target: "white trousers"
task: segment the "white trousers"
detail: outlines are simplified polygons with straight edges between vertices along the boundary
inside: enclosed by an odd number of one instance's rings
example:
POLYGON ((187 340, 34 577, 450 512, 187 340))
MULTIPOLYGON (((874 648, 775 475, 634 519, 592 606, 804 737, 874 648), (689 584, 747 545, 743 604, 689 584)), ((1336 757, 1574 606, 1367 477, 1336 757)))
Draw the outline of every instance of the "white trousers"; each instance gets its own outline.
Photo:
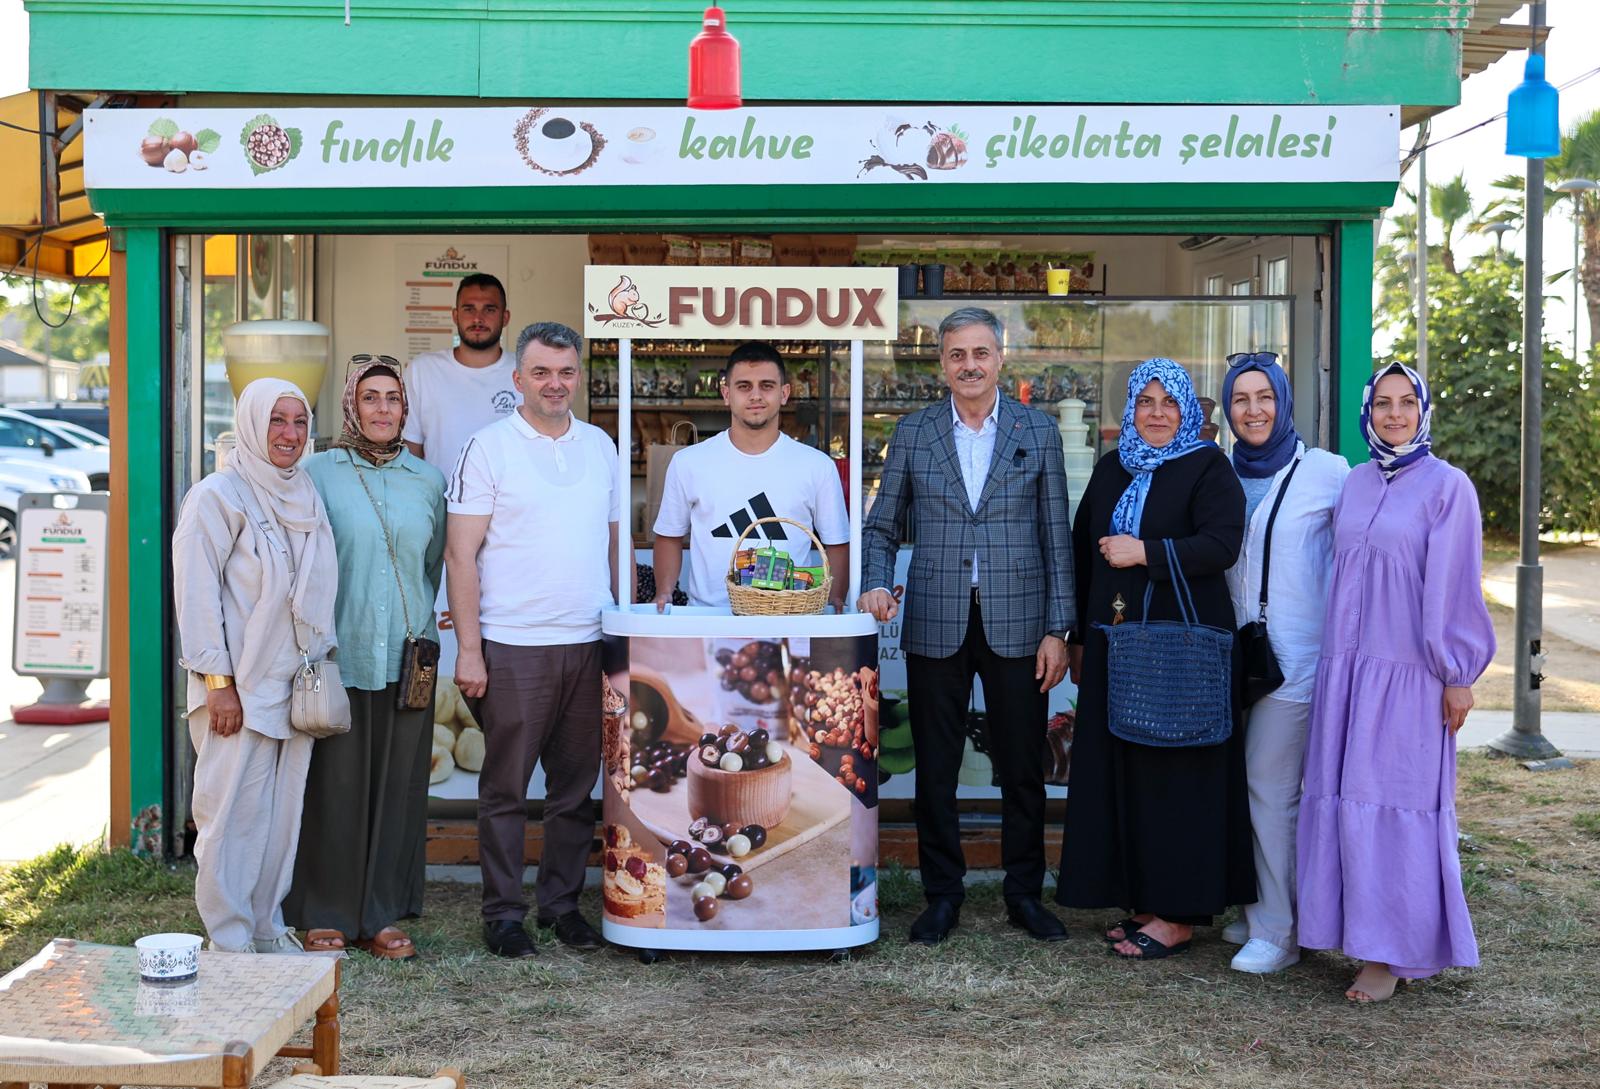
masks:
POLYGON ((1246 769, 1259 901, 1243 908, 1251 938, 1265 940, 1284 950, 1297 949, 1296 922, 1296 830, 1302 783, 1302 771, 1311 704, 1290 702, 1267 696, 1249 708, 1246 738, 1246 769))
POLYGON ((226 738, 212 733, 206 708, 198 708, 189 717, 190 736, 197 752, 191 810, 199 832, 194 851, 197 859, 196 904, 209 937, 219 950, 250 951, 255 940, 271 940, 287 932, 281 907, 292 880, 306 782, 314 739, 298 732, 288 740, 273 739, 246 728, 226 738))

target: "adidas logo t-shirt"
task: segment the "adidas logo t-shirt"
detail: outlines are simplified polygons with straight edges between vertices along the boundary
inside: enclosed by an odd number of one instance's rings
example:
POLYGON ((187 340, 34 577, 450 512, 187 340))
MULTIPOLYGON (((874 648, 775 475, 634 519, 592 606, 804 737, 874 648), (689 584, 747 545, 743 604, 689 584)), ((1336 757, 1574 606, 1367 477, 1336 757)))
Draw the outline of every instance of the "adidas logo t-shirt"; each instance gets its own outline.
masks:
MULTIPOLYGON (((725 432, 677 452, 670 461, 654 530, 655 534, 689 538, 684 587, 692 605, 728 607, 729 601, 724 580, 735 543, 743 531, 761 517, 785 517, 811 527, 826 546, 849 542, 849 521, 837 469, 829 456, 782 433, 765 453, 750 456, 737 449, 725 432)), ((814 545, 799 529, 780 523, 765 523, 745 540, 744 548, 776 545, 803 566, 814 545)))

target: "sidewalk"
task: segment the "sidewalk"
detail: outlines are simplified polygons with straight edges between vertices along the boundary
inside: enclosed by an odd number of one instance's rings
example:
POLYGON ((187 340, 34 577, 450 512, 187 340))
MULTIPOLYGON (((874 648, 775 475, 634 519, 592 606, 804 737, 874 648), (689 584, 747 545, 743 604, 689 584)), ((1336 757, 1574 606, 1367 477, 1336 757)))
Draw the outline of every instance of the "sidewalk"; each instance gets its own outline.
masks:
MULTIPOLYGON (((69 727, 17 725, 9 719, 11 705, 33 702, 42 693, 39 681, 11 673, 12 617, 14 606, 14 560, 0 561, 0 692, 0 764, 0 865, 37 856, 64 842, 80 845, 103 838, 109 816, 109 725, 103 722, 69 727)), ((109 681, 92 681, 89 692, 97 699, 109 698, 109 681)))
MULTIPOLYGON (((1585 545, 1540 557, 1544 571, 1543 630, 1600 653, 1600 545, 1585 545)), ((1511 562, 1498 565, 1486 572, 1483 583, 1486 596, 1496 603, 1512 609, 1515 605, 1516 563, 1511 562)))

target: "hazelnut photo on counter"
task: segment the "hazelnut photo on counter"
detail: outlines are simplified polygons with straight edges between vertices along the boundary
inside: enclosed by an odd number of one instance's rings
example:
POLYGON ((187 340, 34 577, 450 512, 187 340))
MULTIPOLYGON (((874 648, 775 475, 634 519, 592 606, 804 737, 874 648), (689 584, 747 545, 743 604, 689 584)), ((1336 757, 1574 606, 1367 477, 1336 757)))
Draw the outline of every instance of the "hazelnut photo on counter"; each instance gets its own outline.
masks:
POLYGON ((832 664, 825 656, 814 653, 811 658, 792 658, 788 674, 788 694, 791 720, 798 744, 844 788, 868 807, 877 805, 879 700, 878 672, 873 664, 848 661, 832 664))

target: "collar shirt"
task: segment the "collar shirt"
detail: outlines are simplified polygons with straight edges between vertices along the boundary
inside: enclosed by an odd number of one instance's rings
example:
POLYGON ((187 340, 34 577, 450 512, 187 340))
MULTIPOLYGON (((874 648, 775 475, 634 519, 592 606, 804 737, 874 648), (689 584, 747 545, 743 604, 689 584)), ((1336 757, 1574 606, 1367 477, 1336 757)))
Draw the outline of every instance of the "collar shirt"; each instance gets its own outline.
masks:
MULTIPOLYGON (((970 508, 976 512, 988 475, 996 440, 998 424, 999 395, 997 390, 992 406, 979 430, 973 430, 962 421, 952 395, 953 437, 970 508)), ((975 550, 972 565, 972 585, 977 586, 979 580, 978 555, 975 550)))
POLYGON ((340 447, 314 455, 305 465, 326 506, 337 547, 340 581, 335 613, 339 644, 338 658, 345 686, 374 692, 398 681, 407 630, 417 637, 437 638, 434 604, 440 587, 446 527, 444 477, 435 467, 406 451, 379 467, 340 447), (391 567, 389 539, 399 564, 398 571, 391 567))
POLYGON ((475 433, 464 447, 446 497, 450 514, 489 516, 490 520, 477 561, 480 580, 480 626, 484 639, 522 646, 580 644, 600 639, 600 611, 611 602, 609 525, 621 521, 623 482, 618 475, 616 447, 601 429, 569 417, 568 429, 555 439, 543 434, 515 412, 475 433))

